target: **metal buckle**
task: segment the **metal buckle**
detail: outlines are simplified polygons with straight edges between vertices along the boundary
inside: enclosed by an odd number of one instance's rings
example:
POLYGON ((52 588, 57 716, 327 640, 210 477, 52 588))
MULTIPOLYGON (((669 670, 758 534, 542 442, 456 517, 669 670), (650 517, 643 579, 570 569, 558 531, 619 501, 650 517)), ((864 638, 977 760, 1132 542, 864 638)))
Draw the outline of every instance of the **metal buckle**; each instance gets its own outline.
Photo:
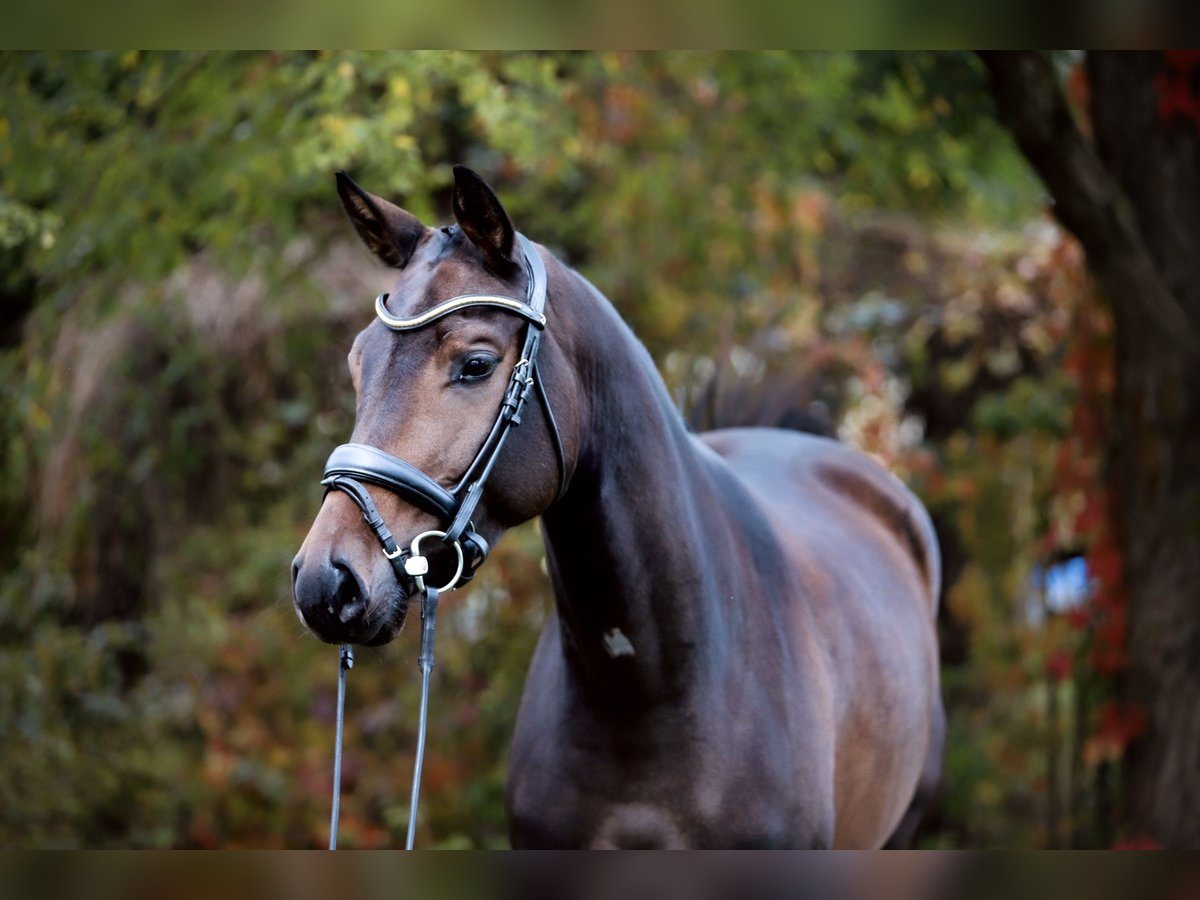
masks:
MULTIPOLYGON (((423 576, 429 572, 428 559, 420 554, 420 541, 430 537, 438 538, 444 542, 447 532, 436 530, 431 530, 418 534, 411 543, 411 557, 405 561, 405 570, 414 580, 419 591, 423 592, 427 589, 423 576)), ((460 580, 464 570, 464 557, 461 545, 457 539, 451 542, 457 557, 457 568, 447 585, 435 588, 440 592, 452 591, 460 580)))

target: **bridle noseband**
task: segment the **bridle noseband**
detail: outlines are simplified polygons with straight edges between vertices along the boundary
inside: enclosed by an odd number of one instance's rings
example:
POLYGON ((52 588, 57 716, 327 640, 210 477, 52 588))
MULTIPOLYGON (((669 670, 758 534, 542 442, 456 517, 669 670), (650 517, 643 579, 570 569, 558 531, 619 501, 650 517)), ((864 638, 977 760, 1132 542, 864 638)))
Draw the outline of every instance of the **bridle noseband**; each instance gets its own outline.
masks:
POLYGON ((379 486, 438 518, 444 529, 441 539, 450 549, 460 543, 464 562, 460 578, 437 588, 445 592, 470 581, 489 553, 489 544, 473 529, 472 517, 510 431, 520 424, 529 393, 535 390, 541 403, 556 455, 561 494, 566 482, 566 463, 562 442, 538 368, 538 350, 546 324, 545 309, 547 290, 546 268, 540 256, 523 234, 516 235, 529 281, 525 301, 489 294, 460 295, 442 302, 427 311, 410 317, 396 317, 386 309, 387 293, 376 299, 376 314, 385 327, 398 332, 416 331, 446 316, 470 308, 496 308, 527 320, 523 344, 494 423, 478 452, 453 488, 447 489, 413 465, 376 447, 351 442, 337 447, 327 461, 322 482, 327 490, 340 490, 358 505, 402 583, 412 577, 406 566, 412 555, 411 550, 399 547, 363 484, 379 486))
MULTIPOLYGON (((429 679, 433 664, 433 644, 439 592, 455 589, 470 580, 489 554, 489 543, 475 531, 472 518, 509 433, 519 424, 531 390, 537 392, 558 461, 559 499, 566 490, 567 477, 565 451, 538 366, 538 352, 546 321, 547 276, 543 261, 531 243, 519 232, 514 238, 522 253, 528 281, 525 301, 492 294, 461 295, 445 300, 423 313, 409 317, 396 317, 387 308, 388 294, 380 294, 375 303, 376 315, 387 328, 400 333, 420 329, 446 316, 470 308, 496 308, 526 319, 523 343, 494 423, 475 457, 454 487, 448 490, 414 465, 373 446, 351 442, 335 448, 327 461, 322 482, 326 489, 342 491, 358 506, 402 585, 411 582, 422 596, 422 636, 418 664, 423 677, 407 841, 408 850, 413 846, 424 748, 429 679), (416 536, 408 548, 400 548, 366 488, 368 484, 383 488, 436 517, 445 530, 430 530, 416 536), (448 582, 440 586, 427 585, 428 559, 419 551, 422 541, 437 538, 455 554, 456 570, 448 582)), ((349 645, 343 645, 339 659, 339 681, 333 803, 330 848, 335 849, 340 798, 341 741, 346 672, 354 663, 349 645)))

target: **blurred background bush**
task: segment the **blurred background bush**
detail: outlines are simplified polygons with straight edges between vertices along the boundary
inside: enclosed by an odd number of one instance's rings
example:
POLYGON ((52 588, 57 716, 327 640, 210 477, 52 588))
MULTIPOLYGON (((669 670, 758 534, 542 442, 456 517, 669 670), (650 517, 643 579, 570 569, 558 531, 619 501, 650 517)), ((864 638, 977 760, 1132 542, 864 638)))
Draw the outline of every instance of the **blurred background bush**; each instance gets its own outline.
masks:
MULTIPOLYGON (((337 651, 304 634, 290 608, 289 564, 320 502, 323 458, 350 432, 354 400, 343 357, 389 278, 354 241, 331 188, 337 167, 434 224, 449 219, 450 164, 463 161, 492 181, 520 228, 591 278, 643 338, 694 426, 766 405, 819 423, 880 458, 917 490, 935 516, 946 557, 942 671, 951 720, 943 804, 921 834, 925 846, 1106 846, 1127 836, 1121 758, 1141 727, 1118 693, 1124 634, 1107 634, 1095 598, 1119 579, 1097 494, 1111 381, 1111 318, 1092 291, 1079 246, 1046 215, 1047 196, 996 116, 983 64, 968 53, 10 53, 0 57, 0 842, 9 847, 310 847, 326 840, 337 651)), ((457 847, 504 846, 503 765, 525 667, 550 602, 535 524, 510 533, 473 587, 445 606, 431 724, 420 844, 457 847)), ((416 640, 408 632, 386 649, 361 651, 349 687, 343 844, 396 847, 405 830, 416 708, 416 640)), ((1068 85, 1080 60, 1062 55, 1054 63, 1068 85)))

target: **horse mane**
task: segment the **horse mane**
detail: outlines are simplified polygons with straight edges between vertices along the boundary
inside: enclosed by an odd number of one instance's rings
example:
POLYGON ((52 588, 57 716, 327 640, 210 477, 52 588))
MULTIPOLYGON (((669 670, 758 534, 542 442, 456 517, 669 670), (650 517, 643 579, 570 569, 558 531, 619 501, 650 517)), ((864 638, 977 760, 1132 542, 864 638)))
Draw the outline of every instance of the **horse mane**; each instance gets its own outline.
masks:
POLYGON ((836 439, 836 410, 840 405, 837 388, 826 380, 808 373, 793 371, 769 372, 755 379, 739 375, 729 366, 718 363, 714 373, 683 405, 683 414, 689 428, 695 432, 738 427, 766 427, 786 429, 836 439))
MULTIPOLYGON (((716 370, 684 407, 684 419, 693 432, 732 428, 755 427, 780 428, 837 440, 836 412, 841 406, 841 396, 834 379, 817 373, 791 370, 770 371, 756 378, 738 375, 731 366, 718 364, 716 370)), ((908 503, 899 498, 887 479, 871 478, 857 471, 831 465, 821 467, 824 479, 840 493, 854 498, 907 546, 936 598, 940 591, 940 560, 935 539, 930 539, 932 526, 908 503)))

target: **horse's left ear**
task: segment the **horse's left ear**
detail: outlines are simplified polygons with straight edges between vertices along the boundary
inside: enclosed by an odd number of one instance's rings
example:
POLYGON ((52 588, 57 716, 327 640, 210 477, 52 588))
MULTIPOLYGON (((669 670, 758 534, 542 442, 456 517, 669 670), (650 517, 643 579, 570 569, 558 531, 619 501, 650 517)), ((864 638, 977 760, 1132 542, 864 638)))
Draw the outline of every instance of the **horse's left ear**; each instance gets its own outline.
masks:
POLYGON ((457 165, 453 168, 455 180, 453 195, 453 211, 456 219, 463 231, 484 254, 492 265, 499 267, 511 265, 515 236, 515 227, 496 195, 479 175, 465 166, 457 165))
POLYGON ((406 266, 426 228, 415 216, 387 201, 364 190, 343 170, 337 170, 336 175, 337 190, 343 207, 363 243, 386 265, 402 269, 406 266))

